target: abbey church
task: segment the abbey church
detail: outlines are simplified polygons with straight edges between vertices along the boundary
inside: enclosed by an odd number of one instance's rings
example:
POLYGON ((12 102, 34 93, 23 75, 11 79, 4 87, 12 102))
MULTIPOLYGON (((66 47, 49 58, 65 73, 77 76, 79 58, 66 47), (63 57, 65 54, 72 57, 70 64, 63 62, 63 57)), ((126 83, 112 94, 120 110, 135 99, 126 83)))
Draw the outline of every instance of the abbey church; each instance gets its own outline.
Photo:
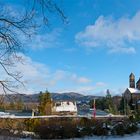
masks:
POLYGON ((135 82, 135 76, 132 72, 129 77, 129 88, 126 89, 124 93, 124 98, 126 99, 127 103, 130 103, 130 101, 133 103, 131 103, 134 107, 134 108, 138 107, 139 109, 140 103, 140 77, 136 83, 135 82))

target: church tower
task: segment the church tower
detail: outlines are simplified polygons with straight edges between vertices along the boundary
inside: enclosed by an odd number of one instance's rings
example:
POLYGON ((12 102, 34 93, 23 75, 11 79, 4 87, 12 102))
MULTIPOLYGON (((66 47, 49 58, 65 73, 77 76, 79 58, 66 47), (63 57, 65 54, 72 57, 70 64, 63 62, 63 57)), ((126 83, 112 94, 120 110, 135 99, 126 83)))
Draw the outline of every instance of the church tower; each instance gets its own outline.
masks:
POLYGON ((129 77, 129 87, 131 88, 135 88, 135 77, 133 73, 131 73, 129 77))
POLYGON ((140 90, 140 77, 136 84, 136 88, 140 90))

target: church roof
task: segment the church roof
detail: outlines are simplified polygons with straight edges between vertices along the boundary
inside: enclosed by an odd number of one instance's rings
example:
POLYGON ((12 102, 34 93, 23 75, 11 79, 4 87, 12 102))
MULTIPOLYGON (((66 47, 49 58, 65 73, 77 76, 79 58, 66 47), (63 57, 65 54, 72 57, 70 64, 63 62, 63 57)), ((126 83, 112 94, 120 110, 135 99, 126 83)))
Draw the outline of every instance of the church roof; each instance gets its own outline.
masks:
POLYGON ((137 84, 140 83, 140 77, 139 80, 138 79, 137 84))
POLYGON ((129 93, 140 93, 140 90, 139 90, 135 88, 129 88, 127 89, 131 92, 129 93))

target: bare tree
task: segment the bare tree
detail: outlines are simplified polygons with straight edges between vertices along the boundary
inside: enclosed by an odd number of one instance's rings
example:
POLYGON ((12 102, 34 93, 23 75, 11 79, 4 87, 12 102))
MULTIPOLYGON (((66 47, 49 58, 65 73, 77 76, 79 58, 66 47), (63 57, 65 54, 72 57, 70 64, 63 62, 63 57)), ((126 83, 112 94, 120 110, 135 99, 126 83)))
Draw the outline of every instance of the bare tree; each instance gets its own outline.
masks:
MULTIPOLYGON (((6 79, 2 79, 2 75, 0 79, 0 84, 5 96, 7 92, 15 92, 15 88, 17 87, 19 83, 23 85, 24 87, 24 83, 21 81, 22 76, 20 72, 12 71, 12 67, 14 67, 17 61, 23 62, 22 61, 22 57, 18 55, 18 52, 23 52, 24 50, 24 46, 21 41, 20 38, 22 36, 29 38, 33 35, 35 30, 40 27, 40 23, 37 22, 38 15, 40 16, 41 14, 41 18, 44 24, 48 25, 50 21, 48 14, 51 14, 52 16, 57 15, 63 22, 67 22, 67 19, 60 8, 57 6, 56 1, 52 0, 34 0, 30 1, 29 6, 28 8, 24 7, 25 9, 23 13, 23 11, 20 13, 13 15, 6 9, 7 10, 4 10, 2 4, 0 8, 1 12, 2 11, 0 14, 0 65, 3 69, 8 77, 10 78, 6 79), (40 8, 39 12, 41 13, 37 13, 40 8)), ((3 96, 0 101, 3 102, 3 96)))

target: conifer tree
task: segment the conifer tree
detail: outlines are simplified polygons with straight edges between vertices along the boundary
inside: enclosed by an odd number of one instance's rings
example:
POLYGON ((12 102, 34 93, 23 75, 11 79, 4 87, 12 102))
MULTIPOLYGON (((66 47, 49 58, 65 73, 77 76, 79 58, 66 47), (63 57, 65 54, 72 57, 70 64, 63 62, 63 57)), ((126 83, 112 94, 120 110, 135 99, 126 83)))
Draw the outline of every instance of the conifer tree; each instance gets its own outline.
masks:
POLYGON ((51 108, 52 104, 51 97, 50 93, 46 90, 43 94, 43 92, 40 92, 39 101, 39 108, 38 108, 40 116, 41 115, 50 115, 51 113, 51 108))
POLYGON ((106 102, 110 113, 115 114, 117 114, 117 107, 114 105, 113 100, 112 98, 109 90, 107 90, 106 94, 107 92, 106 98, 106 102))

